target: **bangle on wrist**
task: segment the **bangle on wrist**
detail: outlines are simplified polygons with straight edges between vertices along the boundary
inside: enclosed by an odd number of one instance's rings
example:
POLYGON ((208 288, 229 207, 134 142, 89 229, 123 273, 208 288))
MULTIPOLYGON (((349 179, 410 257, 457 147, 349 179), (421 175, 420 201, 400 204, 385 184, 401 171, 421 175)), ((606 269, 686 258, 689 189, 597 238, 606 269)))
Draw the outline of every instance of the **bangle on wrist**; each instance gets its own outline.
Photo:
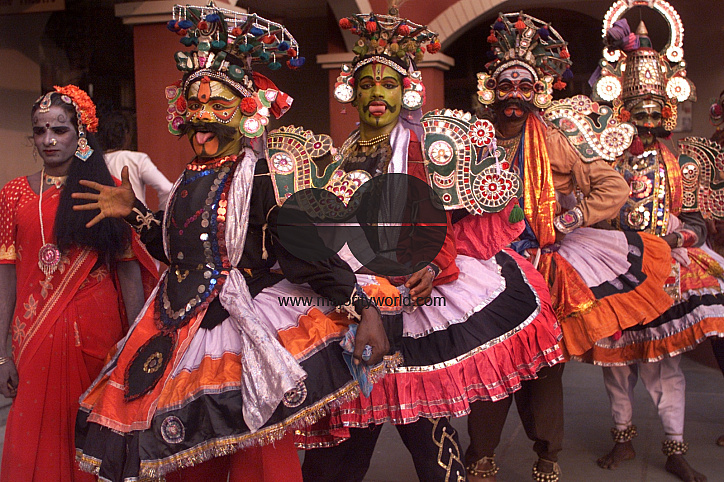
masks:
POLYGON ((581 209, 577 206, 554 218, 553 222, 555 229, 564 234, 568 234, 584 224, 583 213, 581 209))
POLYGON ((0 366, 5 364, 11 361, 12 361, 12 357, 8 357, 0 356, 0 366))
POLYGON ((675 248, 679 248, 683 247, 684 243, 684 237, 681 233, 677 232, 673 232, 676 238, 675 244, 675 248))

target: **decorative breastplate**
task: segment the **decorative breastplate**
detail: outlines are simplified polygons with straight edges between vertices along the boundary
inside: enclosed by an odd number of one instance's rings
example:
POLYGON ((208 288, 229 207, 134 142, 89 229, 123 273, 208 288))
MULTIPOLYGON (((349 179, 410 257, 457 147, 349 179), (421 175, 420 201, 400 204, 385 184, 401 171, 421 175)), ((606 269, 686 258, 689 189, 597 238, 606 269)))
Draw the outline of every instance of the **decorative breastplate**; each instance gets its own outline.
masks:
POLYGON ((228 192, 236 165, 232 160, 212 167, 194 165, 186 170, 170 204, 170 210, 166 219, 170 265, 158 292, 158 301, 160 305, 160 321, 167 328, 182 326, 201 308, 213 300, 227 277, 230 266, 225 243, 225 223, 228 192))
POLYGON ((622 175, 630 187, 629 198, 621 209, 618 218, 613 222, 620 229, 634 231, 642 231, 661 236, 666 235, 668 226, 670 205, 667 173, 665 164, 656 150, 650 150, 638 156, 633 156, 627 153, 613 165, 622 175))

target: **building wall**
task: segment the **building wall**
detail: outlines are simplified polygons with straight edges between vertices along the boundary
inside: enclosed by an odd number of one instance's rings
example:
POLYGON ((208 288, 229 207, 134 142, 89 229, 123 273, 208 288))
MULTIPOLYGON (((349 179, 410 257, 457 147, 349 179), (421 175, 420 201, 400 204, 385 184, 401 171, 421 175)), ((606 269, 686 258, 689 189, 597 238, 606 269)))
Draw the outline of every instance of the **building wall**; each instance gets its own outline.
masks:
POLYGON ((40 53, 39 52, 40 38, 49 14, 16 15, 0 16, 0 65, 3 65, 4 74, 0 77, 0 142, 3 146, 0 155, 0 186, 15 178, 40 170, 42 162, 39 158, 35 162, 32 152, 30 112, 32 105, 41 93, 40 53))

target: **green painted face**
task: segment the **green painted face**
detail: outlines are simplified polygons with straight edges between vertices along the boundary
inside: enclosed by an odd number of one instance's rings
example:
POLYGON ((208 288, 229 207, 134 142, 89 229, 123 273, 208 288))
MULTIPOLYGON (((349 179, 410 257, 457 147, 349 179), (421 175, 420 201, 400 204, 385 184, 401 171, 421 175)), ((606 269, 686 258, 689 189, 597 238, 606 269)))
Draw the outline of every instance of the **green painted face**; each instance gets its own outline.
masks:
POLYGON ((359 114, 361 125, 360 130, 375 135, 389 133, 396 124, 400 114, 402 102, 402 80, 400 74, 388 66, 380 63, 373 63, 365 66, 360 70, 356 84, 356 95, 355 104, 359 114))
POLYGON ((241 100, 226 84, 205 78, 191 84, 188 90, 186 121, 196 123, 196 127, 189 131, 188 137, 196 154, 201 158, 213 158, 239 153, 241 134, 238 128, 243 117, 239 107, 241 100), (219 137, 218 132, 210 128, 214 124, 223 128, 227 135, 219 137))

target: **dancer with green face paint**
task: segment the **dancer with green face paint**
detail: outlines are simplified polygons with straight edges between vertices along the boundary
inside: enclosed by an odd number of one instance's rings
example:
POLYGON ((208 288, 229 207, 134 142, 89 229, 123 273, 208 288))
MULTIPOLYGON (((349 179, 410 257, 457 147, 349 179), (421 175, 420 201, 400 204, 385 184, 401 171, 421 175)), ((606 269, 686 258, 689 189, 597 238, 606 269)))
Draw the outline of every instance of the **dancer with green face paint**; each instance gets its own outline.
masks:
MULTIPOLYGON (((453 226, 451 217, 429 185, 432 174, 426 167, 422 146, 424 134, 419 112, 425 98, 421 75, 414 66, 420 60, 426 43, 429 53, 440 49, 434 33, 390 11, 390 15, 358 15, 340 20, 341 28, 355 28, 361 37, 353 64, 344 67, 335 87, 336 100, 354 105, 360 118, 359 129, 352 133, 339 151, 341 158, 332 175, 335 185, 350 185, 361 178, 363 191, 367 182, 398 195, 405 191, 416 194, 411 204, 420 203, 432 195, 441 218, 442 246, 419 268, 401 277, 390 275, 384 263, 368 263, 353 246, 344 258, 356 272, 360 285, 409 293, 413 309, 382 310, 392 352, 401 354, 404 363, 376 384, 368 397, 361 397, 331 410, 330 416, 305 430, 298 430, 297 445, 308 449, 303 466, 304 481, 361 481, 366 473, 383 423, 392 421, 412 456, 420 481, 459 481, 467 478, 456 431, 449 422, 449 417, 467 414, 471 401, 504 399, 521 387, 521 381, 537 377, 538 370, 560 362, 559 334, 543 279, 530 264, 513 252, 500 249, 507 244, 502 234, 482 242, 478 221, 489 215, 510 228, 509 214, 514 204, 499 212, 470 217, 471 221, 453 226), (475 239, 491 251, 485 257, 457 251, 456 244, 460 239, 475 239), (445 308, 424 303, 428 300, 445 299, 445 308)), ((413 253, 423 252, 426 240, 418 235, 389 237, 391 230, 377 230, 369 243, 398 253, 388 264, 394 264, 411 244, 413 253)), ((414 228, 427 227, 424 219, 414 228)))

